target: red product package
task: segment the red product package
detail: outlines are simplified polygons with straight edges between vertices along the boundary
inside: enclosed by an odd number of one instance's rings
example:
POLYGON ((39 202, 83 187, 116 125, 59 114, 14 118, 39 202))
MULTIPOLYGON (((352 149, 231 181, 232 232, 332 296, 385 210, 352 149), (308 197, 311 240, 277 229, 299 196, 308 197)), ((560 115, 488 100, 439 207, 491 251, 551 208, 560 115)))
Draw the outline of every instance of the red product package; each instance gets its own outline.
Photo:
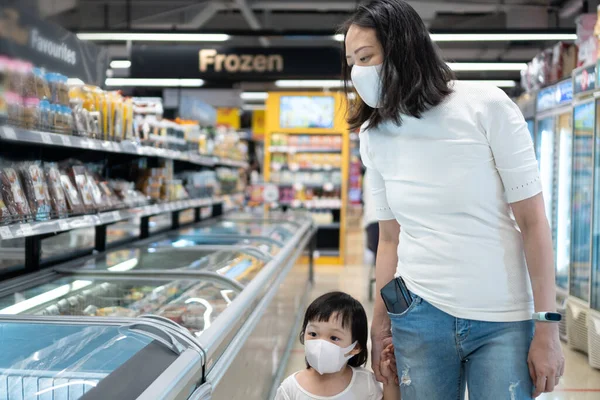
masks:
POLYGON ((51 208, 46 181, 45 182, 43 169, 39 163, 31 162, 20 163, 18 167, 21 177, 22 182, 33 218, 38 221, 48 220, 50 218, 51 208))
POLYGON ((31 212, 24 192, 17 172, 15 168, 7 167, 0 170, 0 177, 3 199, 8 210, 15 220, 18 221, 28 220, 31 216, 31 212))
POLYGON ((68 213, 68 208, 67 199, 63 188, 61 182, 60 172, 57 165, 53 163, 47 163, 44 167, 47 186, 48 186, 48 191, 52 207, 53 215, 62 218, 66 217, 68 213))

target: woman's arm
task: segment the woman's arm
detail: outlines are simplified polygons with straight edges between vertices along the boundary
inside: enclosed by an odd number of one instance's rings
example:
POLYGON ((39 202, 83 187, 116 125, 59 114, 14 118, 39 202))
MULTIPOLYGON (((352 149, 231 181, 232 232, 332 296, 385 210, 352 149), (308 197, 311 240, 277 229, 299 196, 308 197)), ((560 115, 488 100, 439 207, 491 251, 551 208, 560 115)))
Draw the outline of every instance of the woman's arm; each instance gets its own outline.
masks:
MULTIPOLYGON (((393 279, 397 268, 397 252, 399 240, 400 226, 396 220, 379 221, 380 234, 376 262, 376 293, 379 293, 382 288, 393 279)), ((385 384, 390 383, 382 374, 380 370, 380 361, 383 350, 392 342, 391 337, 391 323, 381 296, 375 295, 375 301, 373 322, 371 331, 372 345, 372 367, 378 381, 385 384)), ((394 370, 396 366, 391 366, 394 370)))
MULTIPOLYGON (((522 234, 527 264, 532 286, 535 308, 535 312, 555 311, 556 305, 555 273, 552 241, 550 229, 545 212, 544 202, 542 193, 528 199, 511 204, 517 222, 522 234)), ((535 386, 534 398, 545 392, 552 392, 564 370, 564 359, 559 339, 558 324, 537 322, 535 332, 528 359, 530 374, 535 386)))

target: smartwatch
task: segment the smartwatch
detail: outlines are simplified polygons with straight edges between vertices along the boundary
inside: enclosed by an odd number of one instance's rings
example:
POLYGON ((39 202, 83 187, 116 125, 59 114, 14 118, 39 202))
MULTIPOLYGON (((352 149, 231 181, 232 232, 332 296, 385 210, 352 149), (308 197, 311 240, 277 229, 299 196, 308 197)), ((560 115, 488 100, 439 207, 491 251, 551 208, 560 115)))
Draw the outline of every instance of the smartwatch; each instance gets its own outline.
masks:
POLYGON ((545 322, 559 322, 563 319, 562 318, 561 314, 554 312, 538 312, 532 314, 532 318, 534 321, 545 322))

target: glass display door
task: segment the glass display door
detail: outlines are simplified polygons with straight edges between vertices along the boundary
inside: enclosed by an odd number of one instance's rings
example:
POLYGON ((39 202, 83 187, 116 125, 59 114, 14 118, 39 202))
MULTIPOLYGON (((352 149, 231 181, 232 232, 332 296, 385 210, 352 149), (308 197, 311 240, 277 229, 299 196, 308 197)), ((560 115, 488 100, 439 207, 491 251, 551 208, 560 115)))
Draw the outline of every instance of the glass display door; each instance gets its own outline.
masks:
POLYGON ((559 116, 557 125, 558 135, 558 161, 557 172, 558 178, 556 194, 556 224, 553 232, 554 246, 554 253, 556 256, 556 285, 568 292, 568 283, 570 254, 571 232, 571 205, 573 138, 572 113, 566 113, 559 116))
MULTIPOLYGON (((591 307, 596 310, 600 311, 600 136, 595 136, 595 165, 594 188, 594 214, 593 237, 593 253, 591 271, 590 299, 591 307)), ((597 114, 596 112, 597 120, 596 119, 597 132, 600 125, 600 121, 597 117, 600 116, 600 102, 596 102, 597 114)))
POLYGON ((538 122, 535 144, 536 142, 536 155, 539 163, 541 180, 543 191, 546 213, 551 229, 554 231, 555 220, 553 210, 554 195, 555 149, 555 137, 557 116, 551 116, 540 120, 538 122))
POLYGON ((569 294, 585 301, 589 301, 589 284, 591 265, 591 238, 592 212, 593 174, 594 165, 593 161, 595 120, 595 102, 590 102, 578 105, 574 109, 574 136, 572 177, 573 181, 572 192, 572 228, 570 277, 569 278, 569 294))

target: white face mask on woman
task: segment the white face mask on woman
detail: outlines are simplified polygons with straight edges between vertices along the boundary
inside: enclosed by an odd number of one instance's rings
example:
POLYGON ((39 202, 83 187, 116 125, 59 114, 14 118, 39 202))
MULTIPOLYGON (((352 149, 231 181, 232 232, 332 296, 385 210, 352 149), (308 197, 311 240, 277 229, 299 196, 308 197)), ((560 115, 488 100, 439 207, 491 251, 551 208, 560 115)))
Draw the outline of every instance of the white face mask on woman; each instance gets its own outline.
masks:
POLYGON ((363 66, 353 65, 351 72, 351 78, 354 86, 359 95, 364 102, 365 103, 372 108, 378 108, 379 106, 381 94, 381 78, 380 76, 382 68, 382 64, 369 66, 363 66))
POLYGON ((345 348, 342 348, 328 341, 320 339, 315 339, 305 341, 305 354, 308 364, 320 374, 326 374, 339 372, 346 364, 349 359, 353 357, 353 355, 345 356, 355 348, 357 342, 345 348))

